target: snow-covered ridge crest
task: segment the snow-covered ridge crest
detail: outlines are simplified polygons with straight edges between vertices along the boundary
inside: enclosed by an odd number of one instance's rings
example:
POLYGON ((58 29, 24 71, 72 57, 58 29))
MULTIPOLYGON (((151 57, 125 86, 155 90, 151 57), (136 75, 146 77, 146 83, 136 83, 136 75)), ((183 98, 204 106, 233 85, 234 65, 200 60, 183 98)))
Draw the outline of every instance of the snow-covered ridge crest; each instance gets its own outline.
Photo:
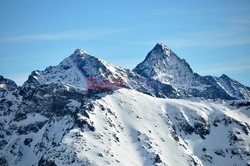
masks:
POLYGON ((109 63, 97 58, 90 55, 85 51, 81 49, 76 49, 73 54, 63 60, 59 65, 47 67, 44 71, 41 71, 37 70, 33 72, 32 73, 29 78, 28 81, 26 81, 25 85, 33 83, 36 84, 46 84, 57 83, 68 84, 77 88, 84 89, 86 89, 86 86, 87 82, 86 77, 95 77, 99 78, 112 77, 111 73, 116 71, 116 69, 121 69, 117 67, 116 67, 109 63))
POLYGON ((85 52, 79 49, 77 49, 74 54, 64 59, 60 64, 56 66, 52 66, 48 67, 43 71, 35 70, 37 71, 32 72, 28 79, 24 84, 24 86, 28 85, 29 84, 33 84, 35 85, 56 83, 69 84, 78 88, 84 89, 85 86, 86 88, 86 79, 84 75, 78 68, 76 64, 76 60, 78 57, 78 61, 80 59, 84 60, 84 56, 85 57, 89 55, 85 52))

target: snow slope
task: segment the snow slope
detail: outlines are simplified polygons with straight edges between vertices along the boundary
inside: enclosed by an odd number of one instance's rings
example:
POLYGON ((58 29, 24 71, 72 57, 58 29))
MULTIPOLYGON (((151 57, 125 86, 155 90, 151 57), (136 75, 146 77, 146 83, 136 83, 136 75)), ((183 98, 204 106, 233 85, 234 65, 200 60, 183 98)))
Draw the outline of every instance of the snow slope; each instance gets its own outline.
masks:
POLYGON ((129 89, 121 89, 111 93, 105 93, 94 95, 90 98, 85 95, 86 91, 78 92, 73 89, 68 90, 61 87, 53 87, 54 92, 46 91, 42 87, 32 94, 33 97, 22 102, 19 109, 13 114, 6 114, 1 116, 1 129, 0 133, 1 137, 0 160, 11 165, 139 165, 233 165, 245 165, 250 162, 249 157, 250 139, 249 134, 250 128, 249 117, 241 110, 247 110, 247 106, 239 109, 234 106, 230 106, 230 102, 202 100, 163 99, 154 97, 129 89), (34 109, 35 102, 38 98, 44 107, 34 109), (50 104, 48 103, 51 99, 50 94, 53 94, 56 100, 50 104), (49 107, 55 104, 62 105, 62 107, 49 107), (25 117, 21 116, 23 111, 26 111, 25 117), (8 124, 3 123, 8 119, 8 124))
MULTIPOLYGON (((115 160, 110 163, 115 163, 117 158, 123 165, 153 165, 157 154, 161 160, 160 165, 219 165, 245 165, 246 161, 250 162, 248 155, 250 146, 249 127, 249 117, 234 110, 221 103, 216 103, 209 101, 200 101, 196 102, 183 100, 154 98, 137 92, 126 89, 122 89, 97 101, 93 104, 98 106, 90 116, 96 129, 96 133, 100 134, 100 140, 109 145, 99 144, 95 141, 96 148, 91 146, 92 151, 98 151, 102 148, 102 153, 108 157, 110 153, 115 154, 115 160), (234 136, 238 138, 239 142, 230 139, 234 136), (236 155, 232 152, 234 151, 243 155, 236 155), (241 125, 245 126, 245 133, 241 125), (109 149, 109 154, 104 150, 109 149), (128 160, 132 157, 132 161, 128 160)), ((82 135, 88 139, 90 135, 92 140, 96 138, 91 133, 86 132, 82 135)))

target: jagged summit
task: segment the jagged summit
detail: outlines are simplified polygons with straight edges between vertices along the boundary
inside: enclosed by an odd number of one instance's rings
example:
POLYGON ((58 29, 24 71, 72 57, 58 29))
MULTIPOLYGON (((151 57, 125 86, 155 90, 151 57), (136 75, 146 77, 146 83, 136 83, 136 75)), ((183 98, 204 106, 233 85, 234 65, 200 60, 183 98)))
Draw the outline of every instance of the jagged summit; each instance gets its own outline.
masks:
POLYGON ((0 87, 7 86, 13 87, 17 87, 16 83, 13 81, 9 79, 5 78, 4 77, 0 75, 0 87))
POLYGON ((82 49, 79 49, 79 48, 75 50, 73 54, 72 54, 68 57, 63 60, 65 61, 66 60, 67 62, 67 59, 73 59, 75 62, 76 59, 80 60, 85 58, 86 57, 90 56, 87 52, 82 49))
MULTIPOLYGON (((59 65, 55 66, 51 66, 47 67, 44 71, 41 71, 37 70, 32 72, 28 79, 24 84, 24 86, 31 84, 39 85, 44 84, 59 83, 66 84, 83 89, 85 89, 86 85, 86 77, 84 74, 84 72, 79 69, 79 66, 83 64, 84 62, 93 63, 93 60, 90 59, 98 59, 90 55, 85 51, 81 49, 76 49, 73 54, 63 60, 59 65)), ((91 72, 92 68, 91 67, 95 65, 91 65, 89 66, 88 67, 91 72)))
POLYGON ((164 58, 166 56, 170 56, 172 52, 167 46, 161 43, 157 43, 154 47, 148 54, 149 55, 147 55, 145 60, 151 60, 164 58))
POLYGON ((180 58, 165 45, 161 43, 157 43, 153 49, 149 52, 144 61, 135 67, 134 71, 146 77, 149 77, 168 84, 181 84, 186 83, 193 74, 193 72, 189 65, 185 60, 180 58), (180 79, 184 79, 185 80, 180 80, 180 79))
POLYGON ((232 79, 230 77, 225 74, 222 74, 220 77, 220 78, 225 79, 232 79))
POLYGON ((87 52, 79 48, 75 50, 74 53, 75 54, 89 54, 87 52))
POLYGON ((210 98, 216 98, 233 99, 237 98, 246 99, 250 99, 250 93, 248 88, 233 80, 224 74, 220 78, 214 77, 203 77, 196 73, 194 73, 190 66, 185 60, 180 58, 169 48, 165 45, 161 43, 157 43, 151 51, 149 52, 144 61, 137 65, 133 70, 135 72, 145 77, 157 80, 165 84, 169 84, 175 88, 181 91, 186 95, 191 96, 210 98))
POLYGON ((154 49, 159 49, 171 51, 171 49, 167 46, 164 44, 160 42, 159 42, 155 45, 154 49))

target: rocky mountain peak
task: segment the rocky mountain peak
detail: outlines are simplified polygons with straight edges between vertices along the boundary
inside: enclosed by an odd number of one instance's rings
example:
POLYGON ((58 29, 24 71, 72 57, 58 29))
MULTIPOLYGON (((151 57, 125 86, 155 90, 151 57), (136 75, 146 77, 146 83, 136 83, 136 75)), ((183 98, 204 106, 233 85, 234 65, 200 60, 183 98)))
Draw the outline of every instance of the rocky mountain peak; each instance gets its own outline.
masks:
POLYGON ((5 78, 4 77, 0 75, 0 88, 7 88, 5 87, 13 89, 17 88, 17 86, 15 82, 9 79, 5 78))
POLYGON ((228 99, 239 98, 245 99, 249 99, 250 93, 247 87, 244 86, 224 74, 219 78, 203 77, 196 73, 194 73, 189 64, 183 59, 179 57, 170 49, 165 45, 161 43, 157 43, 151 51, 149 52, 144 61, 137 65, 133 70, 135 72, 145 77, 160 81, 165 84, 169 84, 175 88, 184 92, 184 96, 198 96, 208 98, 212 98, 216 97, 228 99))
POLYGON ((79 48, 75 50, 74 53, 75 54, 87 54, 87 52, 79 48))
POLYGON ((155 45, 154 49, 160 49, 170 51, 172 50, 167 46, 164 44, 160 42, 159 42, 155 45))
POLYGON ((157 60, 163 59, 171 55, 172 53, 171 49, 170 49, 165 45, 161 43, 157 43, 154 47, 148 54, 146 57, 145 61, 148 60, 148 61, 157 60))
POLYGON ((182 81, 180 82, 180 78, 181 80, 185 79, 189 79, 192 74, 193 76, 193 72, 189 65, 185 60, 180 58, 170 49, 165 45, 161 43, 157 43, 154 48, 150 51, 143 62, 136 66, 136 68, 132 71, 134 71, 146 77, 155 79, 164 83, 174 84, 184 82, 182 81))
POLYGON ((226 75, 227 74, 223 74, 219 77, 226 80, 230 80, 231 78, 226 75))
POLYGON ((72 54, 68 57, 64 59, 61 63, 64 63, 64 61, 73 61, 77 63, 80 62, 87 57, 90 57, 90 55, 85 51, 81 49, 76 49, 73 54, 72 54))

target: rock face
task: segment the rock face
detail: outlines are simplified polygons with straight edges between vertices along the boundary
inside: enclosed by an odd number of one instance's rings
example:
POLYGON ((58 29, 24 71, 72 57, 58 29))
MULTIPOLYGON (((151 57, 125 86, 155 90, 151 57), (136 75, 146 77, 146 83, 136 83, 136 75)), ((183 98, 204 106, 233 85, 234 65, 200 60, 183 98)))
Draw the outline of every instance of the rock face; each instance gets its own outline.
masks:
POLYGON ((19 87, 12 81, 0 76, 0 165, 85 165, 245 165, 250 164, 249 157, 250 127, 249 100, 241 100, 249 98, 249 88, 242 85, 224 75, 220 78, 209 76, 203 77, 193 72, 187 63, 176 56, 172 51, 162 44, 157 44, 154 49, 150 52, 143 63, 139 64, 133 72, 113 65, 90 55, 84 51, 77 49, 72 55, 65 59, 57 66, 49 67, 42 71, 33 71, 23 86, 19 87), (86 89, 86 77, 95 77, 103 79, 112 78, 120 78, 125 80, 123 88, 118 90, 98 89, 86 89), (185 89, 180 82, 189 80, 185 89))
POLYGON ((211 84, 215 85, 219 88, 225 91, 225 92, 231 96, 235 97, 237 99, 249 100, 250 98, 250 88, 243 85, 238 82, 237 81, 230 78, 224 74, 222 76, 218 78, 218 77, 207 76, 205 77, 211 84))
POLYGON ((250 100, 250 92, 248 87, 246 87, 224 75, 219 78, 214 77, 210 76, 203 77, 193 72, 188 63, 184 59, 180 59, 173 51, 163 44, 157 43, 155 47, 149 52, 144 61, 136 66, 133 71, 147 78, 151 78, 159 81, 165 84, 169 84, 180 91, 182 97, 200 97, 214 99, 220 98, 221 99, 237 99, 250 100))
POLYGON ((149 77, 160 81, 161 82, 168 84, 179 86, 183 85, 190 86, 196 86, 200 85, 200 82, 204 80, 194 73, 193 72, 189 65, 184 59, 180 59, 175 53, 166 46, 160 43, 157 43, 155 47, 150 51, 143 62, 137 65, 135 69, 132 71, 134 71, 148 78, 149 77))

